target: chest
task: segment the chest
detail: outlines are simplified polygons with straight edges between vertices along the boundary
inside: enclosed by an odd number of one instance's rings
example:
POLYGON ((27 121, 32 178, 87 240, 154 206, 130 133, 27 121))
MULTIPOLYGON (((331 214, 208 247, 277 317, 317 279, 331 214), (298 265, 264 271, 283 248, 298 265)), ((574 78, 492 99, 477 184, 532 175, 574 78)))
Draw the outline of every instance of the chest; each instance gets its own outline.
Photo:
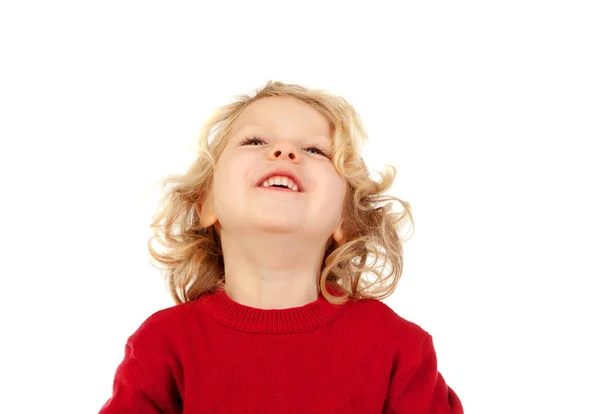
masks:
POLYGON ((381 413, 388 388, 391 366, 382 361, 382 356, 377 346, 371 347, 349 344, 345 346, 318 337, 311 340, 298 341, 292 337, 274 337, 269 341, 247 337, 239 341, 224 341, 218 344, 205 343, 197 345, 200 352, 186 356, 189 360, 183 364, 185 389, 183 397, 184 414, 201 413, 349 413, 381 413))

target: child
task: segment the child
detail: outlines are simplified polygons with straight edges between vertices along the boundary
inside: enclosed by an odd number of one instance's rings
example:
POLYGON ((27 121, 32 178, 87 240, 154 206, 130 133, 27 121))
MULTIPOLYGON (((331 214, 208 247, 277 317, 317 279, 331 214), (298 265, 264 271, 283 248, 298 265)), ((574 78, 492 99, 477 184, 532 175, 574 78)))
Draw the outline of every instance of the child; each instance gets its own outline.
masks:
POLYGON ((253 96, 239 96, 236 101, 219 109, 202 130, 198 157, 186 174, 166 179, 176 184, 165 196, 164 208, 151 225, 158 230, 148 243, 151 256, 166 267, 166 277, 175 306, 155 312, 127 339, 124 358, 116 370, 112 396, 100 410, 100 414, 153 413, 463 413, 462 403, 437 370, 436 356, 431 335, 415 324, 402 318, 380 300, 392 295, 403 270, 403 250, 399 229, 412 220, 409 203, 383 194, 392 184, 396 170, 387 171, 380 183, 372 180, 358 151, 366 136, 358 115, 345 100, 322 91, 270 81, 253 96), (162 254, 153 249, 150 241, 158 236, 166 250, 162 254), (399 201, 404 207, 403 214, 395 213, 387 201, 399 201), (377 277, 376 283, 365 278, 369 272, 377 277))

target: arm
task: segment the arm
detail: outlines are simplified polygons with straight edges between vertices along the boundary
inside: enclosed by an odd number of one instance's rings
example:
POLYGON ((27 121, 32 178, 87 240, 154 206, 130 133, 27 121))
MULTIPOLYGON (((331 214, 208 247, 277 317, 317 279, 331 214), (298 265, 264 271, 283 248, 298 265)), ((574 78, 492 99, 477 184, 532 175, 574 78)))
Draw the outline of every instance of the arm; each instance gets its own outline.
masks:
POLYGON ((181 412, 181 404, 176 385, 159 359, 148 359, 148 363, 145 369, 134 355, 138 353, 129 340, 125 347, 125 354, 124 358, 117 368, 113 383, 113 392, 111 397, 100 409, 99 414, 172 414, 181 412))
POLYGON ((384 414, 464 414, 462 405, 456 393, 445 383, 444 379, 437 369, 437 359, 431 335, 428 334, 420 349, 412 360, 404 361, 397 365, 392 372, 390 383, 384 409, 384 414))

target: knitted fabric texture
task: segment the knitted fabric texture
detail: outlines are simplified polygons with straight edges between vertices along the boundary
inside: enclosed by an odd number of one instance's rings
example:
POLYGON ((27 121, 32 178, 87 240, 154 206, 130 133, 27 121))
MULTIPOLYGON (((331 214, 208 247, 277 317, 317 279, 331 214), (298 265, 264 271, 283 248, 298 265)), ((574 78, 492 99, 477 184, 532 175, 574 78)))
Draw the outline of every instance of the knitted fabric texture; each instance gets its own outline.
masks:
MULTIPOLYGON (((337 306, 331 305, 321 294, 316 301, 300 307, 284 309, 258 309, 235 302, 221 289, 188 302, 158 311, 145 320, 126 342, 123 359, 115 371, 112 395, 100 410, 100 414, 251 413, 345 413, 463 414, 460 400, 438 371, 436 355, 431 335, 417 325, 400 317, 383 302, 372 299, 362 299, 337 306)), ((335 288, 327 288, 333 294, 337 294, 335 288)))

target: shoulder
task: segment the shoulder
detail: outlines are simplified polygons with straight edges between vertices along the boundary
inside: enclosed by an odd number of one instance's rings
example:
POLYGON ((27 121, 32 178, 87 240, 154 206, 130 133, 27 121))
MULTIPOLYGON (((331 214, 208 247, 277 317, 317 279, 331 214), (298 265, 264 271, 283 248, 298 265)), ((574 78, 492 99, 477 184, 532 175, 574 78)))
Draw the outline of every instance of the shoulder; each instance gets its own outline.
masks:
POLYGON ((362 323, 367 324, 375 331, 380 331, 389 340, 394 343, 400 342, 409 345, 418 346, 430 338, 430 334, 418 324, 401 316, 387 304, 377 299, 362 299, 357 301, 351 306, 349 310, 353 318, 358 318, 362 323))
POLYGON ((179 304, 156 311, 145 318, 139 326, 129 338, 128 343, 139 346, 155 348, 168 348, 177 346, 176 342, 179 340, 178 335, 186 331, 185 326, 189 327, 190 321, 193 316, 190 302, 179 304))

